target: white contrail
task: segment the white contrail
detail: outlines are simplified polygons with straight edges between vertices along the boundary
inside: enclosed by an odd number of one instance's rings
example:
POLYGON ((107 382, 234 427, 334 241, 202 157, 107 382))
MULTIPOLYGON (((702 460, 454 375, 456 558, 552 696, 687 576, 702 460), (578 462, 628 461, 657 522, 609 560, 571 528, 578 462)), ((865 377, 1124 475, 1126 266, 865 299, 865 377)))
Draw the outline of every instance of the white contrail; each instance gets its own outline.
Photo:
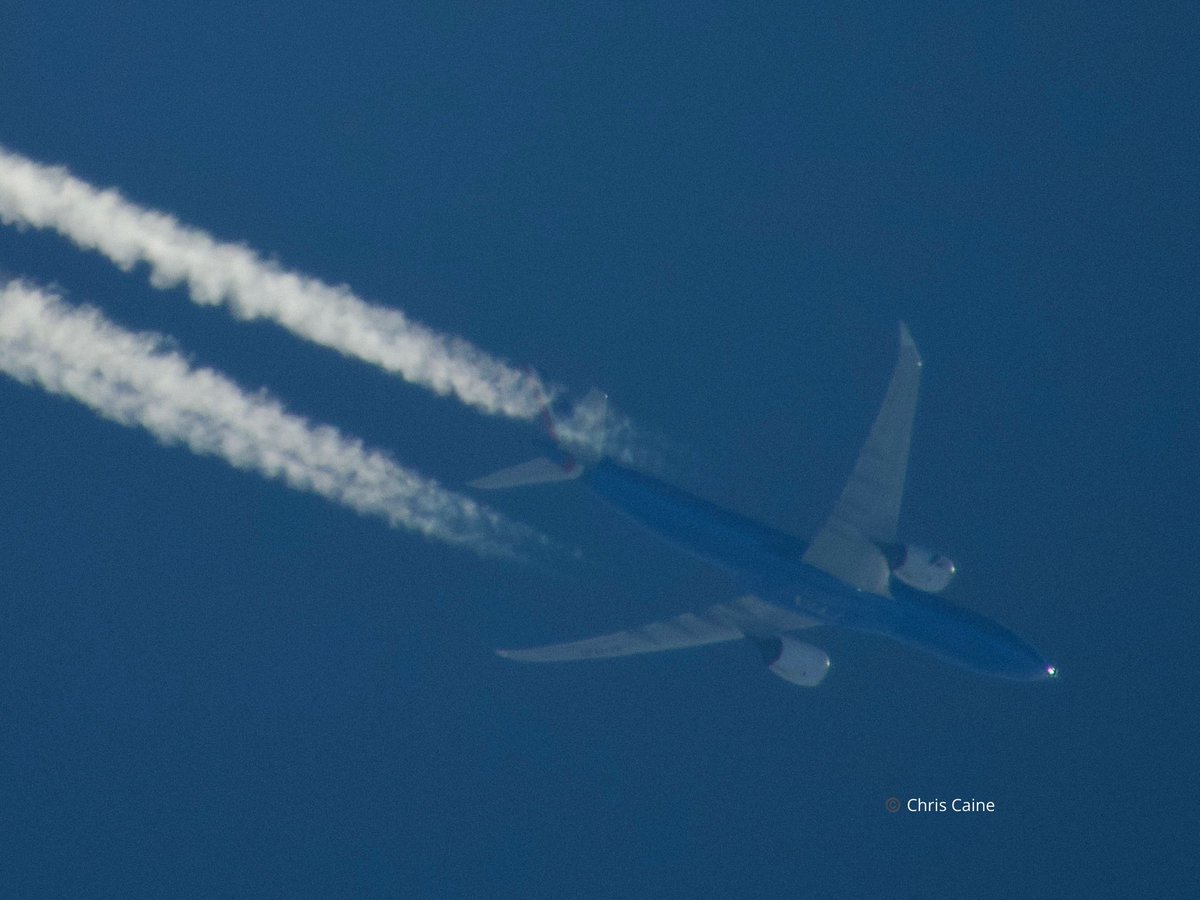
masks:
MULTIPOLYGON (((330 286, 314 278, 287 271, 243 245, 221 242, 201 230, 180 224, 172 215, 137 206, 112 189, 100 190, 59 167, 45 166, 0 147, 0 222, 57 231, 81 248, 96 250, 126 272, 142 261, 149 266, 151 283, 162 290, 185 282, 192 300, 203 305, 224 304, 241 319, 267 318, 305 339, 369 363, 442 395, 454 393, 461 401, 484 412, 528 420, 536 417, 561 391, 529 371, 515 369, 464 340, 414 323, 398 310, 366 303, 344 286, 330 286)), ((609 456, 647 468, 657 467, 656 455, 642 446, 643 438, 627 417, 611 409, 598 421, 576 410, 559 421, 558 434, 567 444, 590 455, 609 456)))
POLYGON ((519 555, 521 550, 547 543, 534 531, 399 465, 329 426, 316 426, 289 412, 264 392, 248 393, 212 369, 193 367, 159 335, 126 331, 104 318, 97 310, 68 305, 55 295, 19 280, 0 281, 0 370, 20 381, 82 402, 101 416, 128 426, 142 426, 165 444, 183 444, 196 453, 220 457, 236 467, 284 481, 292 488, 312 492, 364 514, 376 515, 397 526, 486 554, 519 555))
POLYGON ((82 248, 96 250, 125 271, 142 261, 148 265, 152 284, 163 289, 185 282, 194 302, 207 305, 226 304, 239 318, 272 320, 305 339, 378 366, 442 395, 454 393, 461 401, 484 412, 528 420, 534 418, 556 391, 532 373, 513 368, 460 338, 439 333, 407 318, 402 312, 366 303, 344 286, 331 286, 313 278, 289 272, 243 245, 221 242, 203 231, 185 226, 168 214, 139 207, 112 189, 101 190, 71 175, 65 168, 42 165, 0 147, 0 219, 9 224, 53 229, 82 248))

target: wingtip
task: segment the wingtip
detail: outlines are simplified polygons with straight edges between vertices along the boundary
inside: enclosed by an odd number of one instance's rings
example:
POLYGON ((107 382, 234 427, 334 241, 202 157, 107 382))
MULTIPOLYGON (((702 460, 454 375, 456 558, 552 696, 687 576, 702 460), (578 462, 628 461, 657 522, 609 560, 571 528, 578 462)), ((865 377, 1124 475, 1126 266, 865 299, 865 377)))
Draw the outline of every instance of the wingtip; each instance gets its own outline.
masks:
POLYGON ((899 338, 901 350, 911 349, 917 357, 917 366, 923 365, 918 348, 907 325, 904 321, 899 321, 899 338))
POLYGON ((502 658, 512 660, 521 660, 521 653, 519 650, 505 649, 494 649, 494 654, 502 658))

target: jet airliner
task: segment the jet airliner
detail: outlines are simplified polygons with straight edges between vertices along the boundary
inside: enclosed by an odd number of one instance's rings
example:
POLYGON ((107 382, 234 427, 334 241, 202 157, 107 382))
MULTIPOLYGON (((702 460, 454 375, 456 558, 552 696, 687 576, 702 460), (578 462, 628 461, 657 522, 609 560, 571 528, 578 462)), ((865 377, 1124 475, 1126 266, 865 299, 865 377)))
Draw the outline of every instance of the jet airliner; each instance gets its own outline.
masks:
MULTIPOLYGON (((908 328, 901 323, 898 358, 884 400, 852 472, 828 519, 809 543, 719 507, 650 476, 557 439, 549 411, 544 418, 554 443, 552 453, 476 480, 471 486, 488 490, 579 479, 603 500, 668 542, 728 572, 741 594, 731 601, 636 628, 565 643, 496 652, 507 659, 530 662, 575 661, 663 651, 745 639, 757 645, 770 671, 793 684, 812 687, 822 682, 831 666, 828 654, 794 635, 824 625, 887 637, 968 670, 1012 680, 1037 681, 1056 677, 1058 670, 1021 638, 989 619, 937 596, 955 575, 955 565, 946 556, 898 539, 897 530, 922 362, 908 328)), ((591 416, 604 416, 607 398, 595 391, 582 401, 591 416)))

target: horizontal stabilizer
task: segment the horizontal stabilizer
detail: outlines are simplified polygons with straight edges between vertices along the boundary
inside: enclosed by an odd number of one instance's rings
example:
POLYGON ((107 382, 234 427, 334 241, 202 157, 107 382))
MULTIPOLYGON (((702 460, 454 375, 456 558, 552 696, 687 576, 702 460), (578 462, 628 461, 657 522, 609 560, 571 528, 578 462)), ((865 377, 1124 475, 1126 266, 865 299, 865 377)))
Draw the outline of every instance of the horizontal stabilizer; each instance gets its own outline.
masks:
POLYGON ((689 613, 634 629, 567 643, 516 650, 496 650, 497 654, 508 659, 529 662, 569 661, 615 657, 685 648, 741 639, 748 636, 761 637, 815 626, 817 622, 751 596, 746 596, 730 603, 714 605, 698 614, 689 613))
POLYGON ((477 489, 496 490, 534 484, 556 482, 578 478, 581 473, 581 468, 571 460, 564 466, 544 457, 540 457, 499 471, 470 482, 469 486, 477 489))

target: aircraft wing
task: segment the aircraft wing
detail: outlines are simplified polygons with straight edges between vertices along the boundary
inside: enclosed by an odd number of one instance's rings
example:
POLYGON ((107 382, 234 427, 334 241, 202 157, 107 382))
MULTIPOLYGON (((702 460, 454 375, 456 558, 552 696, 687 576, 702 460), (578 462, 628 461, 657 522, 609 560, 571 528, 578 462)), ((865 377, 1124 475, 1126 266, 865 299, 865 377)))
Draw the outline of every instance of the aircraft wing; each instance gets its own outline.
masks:
POLYGON ((887 560, 877 544, 895 540, 906 473, 912 425, 917 400, 922 362, 908 328, 901 322, 898 359, 884 400, 850 477, 829 517, 805 553, 804 561, 858 588, 887 596, 890 572, 887 560))
POLYGON ((496 650, 497 655, 514 660, 532 662, 569 661, 623 656, 699 646, 751 637, 768 637, 817 625, 816 621, 765 602, 754 596, 745 596, 729 603, 714 605, 698 614, 686 614, 633 629, 572 642, 515 650, 496 650))

